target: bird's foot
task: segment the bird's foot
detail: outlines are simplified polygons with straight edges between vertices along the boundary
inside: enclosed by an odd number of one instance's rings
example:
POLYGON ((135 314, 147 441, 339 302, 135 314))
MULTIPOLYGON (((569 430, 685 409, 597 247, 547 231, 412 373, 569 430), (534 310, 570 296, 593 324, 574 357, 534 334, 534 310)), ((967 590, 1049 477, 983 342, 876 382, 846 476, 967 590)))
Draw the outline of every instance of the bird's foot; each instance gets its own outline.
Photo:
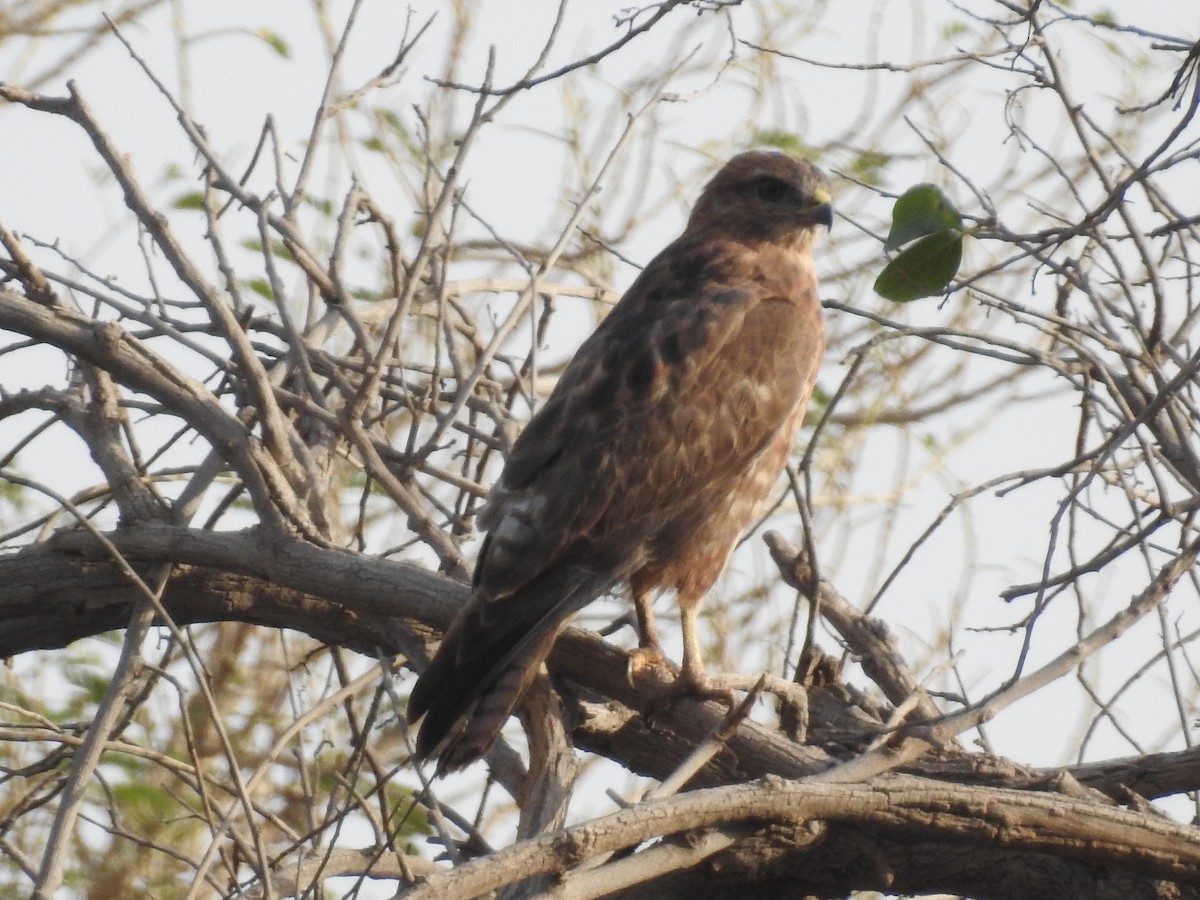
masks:
POLYGON ((732 688, 721 682, 719 677, 715 679, 702 673, 698 676, 688 675, 686 669, 679 672, 673 680, 665 684, 660 678, 652 689, 645 685, 642 692, 643 702, 642 713, 651 725, 674 708, 682 700, 693 700, 699 702, 715 700, 733 709, 738 705, 732 688))
POLYGON ((630 653, 627 669, 627 680, 631 686, 635 686, 638 677, 654 670, 669 669, 673 668, 665 656, 660 646, 655 643, 640 646, 630 653))
POLYGON ((702 670, 696 670, 685 667, 676 679, 671 688, 671 693, 676 697, 688 697, 700 700, 714 700, 734 709, 738 701, 732 687, 724 683, 720 677, 710 676, 702 670))

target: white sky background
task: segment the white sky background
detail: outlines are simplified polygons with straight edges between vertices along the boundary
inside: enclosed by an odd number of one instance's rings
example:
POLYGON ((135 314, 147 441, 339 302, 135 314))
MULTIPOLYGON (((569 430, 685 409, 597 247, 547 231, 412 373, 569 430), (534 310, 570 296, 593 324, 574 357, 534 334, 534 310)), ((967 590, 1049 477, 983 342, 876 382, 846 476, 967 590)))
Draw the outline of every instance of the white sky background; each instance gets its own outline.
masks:
MULTIPOLYGON (((206 36, 191 46, 187 95, 190 111, 236 172, 248 159, 267 115, 299 156, 324 87, 328 55, 307 2, 207 0, 176 5, 185 33, 206 36), (290 45, 287 59, 252 35, 263 29, 277 34, 290 45)), ((98 270, 141 287, 145 274, 126 210, 81 130, 64 119, 0 108, 0 219, 10 228, 60 245, 98 270)), ((1059 498, 1034 491, 976 503, 966 524, 945 528, 890 591, 878 611, 902 636, 912 659, 920 659, 962 596, 971 625, 1002 624, 1019 618, 996 594, 1011 583, 1036 580, 1041 569, 1047 523, 1059 498), (983 564, 970 583, 963 582, 961 559, 972 543, 983 564)), ((751 138, 728 132, 758 102, 748 81, 733 76, 714 86, 687 78, 667 86, 687 99, 658 107, 640 137, 657 145, 657 179, 646 197, 622 183, 622 166, 605 183, 597 205, 622 215, 635 204, 656 214, 619 249, 626 257, 644 263, 680 230, 688 201, 717 163, 706 151, 751 138)), ((562 90, 553 87, 525 93, 482 136, 466 172, 468 203, 507 240, 533 242, 555 234, 572 210, 560 187, 567 165, 561 140, 562 90)), ((997 474, 1059 460, 1074 436, 1075 418, 1051 399, 1008 411, 960 452, 937 458, 938 469, 913 492, 898 523, 879 523, 872 546, 821 546, 834 568, 827 572, 846 597, 864 603, 876 586, 862 580, 878 553, 888 569, 954 492, 997 474)), ((161 203, 197 188, 194 157, 167 104, 118 44, 111 41, 69 74, 161 203), (171 165, 184 170, 182 179, 165 178, 171 165)), ((814 32, 770 35, 774 47, 819 60, 912 62, 931 51, 951 8, 935 2, 813 4, 826 10, 814 32)), ((756 112, 758 127, 798 132, 811 147, 823 145, 888 109, 892 82, 882 75, 820 69, 781 59, 776 69, 789 101, 756 112)), ((604 110, 615 95, 636 85, 639 71, 654 71, 676 39, 704 54, 728 54, 730 38, 719 18, 682 10, 602 66, 569 79, 573 102, 604 110)), ((962 131, 952 146, 953 163, 984 187, 1001 181, 1021 163, 1020 148, 1005 140, 1002 78, 985 85, 964 85, 958 105, 938 109, 942 126, 962 131)), ((1036 693, 988 726, 996 750, 1026 764, 1061 764, 1087 716, 1070 684, 1036 693)), ((479 2, 466 81, 481 79, 487 44, 496 46, 496 84, 520 78, 539 50, 556 7, 552 2, 479 2)), ((1161 93, 1178 59, 1164 56, 1132 77, 1114 68, 1101 42, 1080 41, 1065 61, 1090 109, 1109 115, 1114 102, 1161 93)), ((340 81, 343 89, 366 83, 393 59, 404 27, 403 7, 387 0, 367 0, 360 15, 340 81)), ((547 69, 593 51, 617 37, 612 18, 629 3, 573 2, 547 69)), ((408 61, 401 83, 371 100, 404 115, 430 93, 423 76, 440 76, 449 15, 444 11, 408 61)), ((124 33, 173 92, 181 87, 169 10, 163 9, 124 33)), ((876 428, 864 453, 877 461, 853 487, 863 497, 892 491, 897 455, 921 460, 910 435, 876 428)), ((1171 34, 1197 34, 1200 8, 1194 0, 1137 3, 1138 26, 1171 34)), ((987 680, 992 661, 1006 668, 1016 645, 1008 636, 966 636, 963 670, 970 682, 987 680)), ((35 44, 19 54, 9 42, 0 51, 0 79, 22 85, 58 54, 35 44)), ((1157 699, 1131 727, 1151 745, 1177 725, 1165 685, 1154 683, 1157 699)), ((363 151, 354 162, 368 189, 382 205, 405 203, 405 188, 363 151)), ((61 382, 65 373, 43 371, 0 358, 0 384, 7 390, 61 382)), ((595 116, 582 122, 596 171, 616 139, 622 121, 595 116)), ((889 172, 888 188, 898 189, 942 175, 936 160, 919 156, 889 172)), ((546 356, 568 355, 591 325, 581 316, 561 316, 546 356)), ((93 481, 93 471, 73 471, 46 445, 43 457, 63 493, 93 481)), ((1155 621, 1123 639, 1131 670, 1158 647, 1155 621)), ((1101 577, 1093 582, 1098 610, 1122 605, 1143 583, 1118 584, 1101 577)), ((757 544, 728 575, 738 587, 755 582, 770 565, 757 544)), ((1038 640, 1032 662, 1038 665, 1074 641, 1074 622, 1063 619, 1063 643, 1038 640)), ((738 36, 760 41, 755 3, 732 12, 738 36)), ((859 191, 856 212, 886 223, 891 204, 859 191)), ((312 186, 339 204, 345 192, 344 172, 316 178, 312 186)), ((935 325, 947 314, 929 299, 909 310, 909 321, 935 325)), ((1092 758, 1133 753, 1128 745, 1102 733, 1092 758)), ((841 358, 827 358, 820 383, 831 392, 845 372, 841 358)), ((615 263, 612 284, 624 289, 637 272, 615 263)), ((1173 609, 1186 633, 1200 620, 1193 608, 1173 609)), ((336 34, 350 4, 342 0, 328 4, 336 34)), ((413 29, 441 4, 414 2, 413 29)), ((828 288, 822 293, 851 304, 875 302, 828 288)), ((959 429, 954 422, 936 422, 930 436, 938 439, 959 429)), ((751 671, 768 650, 748 648, 744 670, 751 671)), ((1024 115, 1036 125, 1040 98, 1030 97, 1024 115)), ((39 88, 45 94, 65 93, 61 77, 39 88)), ((194 214, 192 237, 198 248, 204 223, 194 214)), ((784 635, 763 633, 778 655, 784 635)), ((817 265, 822 273, 837 268, 827 254, 817 265)), ((850 509, 850 516, 871 516, 870 506, 850 509)), ((1047 637, 1056 634, 1052 619, 1039 626, 1047 637)), ((783 593, 770 601, 786 608, 792 597, 783 593)), ((853 194, 853 187, 835 179, 835 190, 853 194)), ((631 105, 638 107, 651 92, 643 88, 631 105)), ((980 0, 968 8, 995 10, 980 0)), ((954 196, 969 211, 971 197, 954 196)))

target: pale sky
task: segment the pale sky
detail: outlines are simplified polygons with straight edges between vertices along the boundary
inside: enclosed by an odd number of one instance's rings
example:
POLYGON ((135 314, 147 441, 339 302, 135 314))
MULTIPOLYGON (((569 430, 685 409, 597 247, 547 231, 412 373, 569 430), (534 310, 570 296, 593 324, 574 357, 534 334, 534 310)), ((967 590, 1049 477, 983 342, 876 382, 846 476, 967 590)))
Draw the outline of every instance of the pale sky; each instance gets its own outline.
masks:
MULTIPOLYGON (((327 55, 307 4, 292 0, 179 2, 186 33, 207 36, 192 45, 188 94, 193 114, 235 169, 248 159, 268 114, 287 144, 298 149, 309 132, 325 80, 327 55), (266 29, 290 44, 286 59, 252 34, 266 29)), ((138 281, 144 268, 124 208, 80 129, 68 122, 20 109, 0 108, 0 223, 62 247, 106 275, 138 281)), ((1002 586, 1036 577, 1054 497, 1018 494, 1001 501, 982 500, 968 530, 954 529, 907 573, 878 610, 915 649, 924 633, 948 626, 945 610, 961 588, 957 558, 967 534, 988 550, 987 563, 969 587, 972 602, 985 605, 975 624, 1004 622, 1017 617, 994 597, 1002 586), (922 609, 903 608, 913 596, 929 601, 922 609)), ((532 241, 553 233, 569 214, 560 187, 564 161, 559 135, 563 100, 558 89, 523 94, 485 136, 466 176, 468 201, 507 240, 532 241)), ((70 72, 79 89, 161 202, 196 188, 194 158, 169 106, 121 47, 112 41, 70 72)), ((946 8, 937 3, 830 4, 814 32, 775 36, 788 51, 823 61, 911 62, 914 44, 934 47, 946 8), (884 20, 877 46, 861 39, 878 16, 884 20)), ((1075 423, 1052 404, 1031 404, 954 459, 954 469, 927 479, 908 501, 906 528, 920 530, 954 491, 997 473, 1044 463, 1046 446, 1069 440, 1075 423)), ((733 77, 714 86, 686 76, 667 86, 686 97, 657 112, 652 137, 670 151, 661 171, 681 180, 680 194, 694 196, 697 180, 714 168, 704 148, 733 139, 726 123, 741 118, 757 101, 751 84, 733 77)), ((761 126, 801 132, 809 145, 820 145, 852 128, 864 109, 863 90, 878 89, 877 108, 887 108, 891 81, 858 71, 838 72, 781 60, 777 75, 797 103, 761 111, 761 126)), ((480 79, 488 44, 496 47, 496 84, 518 78, 535 56, 557 5, 547 2, 507 2, 477 3, 478 18, 464 79, 480 79)), ((674 48, 673 37, 702 54, 728 52, 728 35, 714 17, 697 24, 695 13, 682 9, 662 32, 634 42, 620 58, 569 82, 600 109, 674 48)), ((938 112, 965 136, 954 147, 954 163, 981 184, 995 180, 1000 164, 1019 164, 1005 136, 1000 88, 992 84, 989 97, 966 88, 938 112)), ((1098 39, 1073 45, 1064 64, 1079 75, 1080 99, 1102 116, 1131 96, 1166 88, 1170 70, 1154 65, 1131 77, 1104 65, 1108 48, 1098 39)), ((1062 745, 1075 737, 1074 723, 1029 744, 1025 716, 1060 717, 1071 686, 1052 687, 990 727, 999 749, 1035 765, 1061 762, 1062 745)), ((344 89, 362 84, 382 69, 395 53, 404 24, 398 3, 367 0, 340 81, 344 89)), ((592 1, 571 4, 549 69, 614 39, 613 16, 630 4, 592 1)), ((430 93, 424 77, 438 75, 448 16, 444 10, 407 64, 407 75, 381 98, 404 114, 430 93)), ((181 89, 168 8, 125 30, 137 51, 174 92, 181 89)), ((664 188, 653 222, 620 249, 633 260, 644 261, 678 232, 686 208, 664 188)), ((1200 12, 1196 0, 1137 3, 1138 21, 1145 29, 1196 35, 1200 12)), ((889 491, 904 438, 882 429, 867 449, 881 461, 855 488, 863 496, 889 491)), ((10 42, 0 46, 0 79, 22 85, 55 57, 43 47, 18 48, 10 42)), ((362 152, 355 159, 369 189, 399 205, 405 193, 386 170, 362 152)), ((11 366, 0 356, 0 383, 7 391, 60 381, 66 373, 11 366)), ((616 140, 619 122, 586 121, 586 142, 599 162, 616 140)), ((624 189, 618 173, 597 202, 622 209, 647 200, 624 189)), ((918 156, 899 171, 915 183, 937 174, 936 160, 918 156)), ((754 3, 733 13, 741 37, 756 38, 754 3)), ((978 656, 963 665, 986 678, 990 642, 980 639, 978 656)), ((838 585, 850 596, 865 590, 848 563, 838 585)), ((587 323, 557 334, 563 353, 572 351, 587 323)), ((1130 586, 1101 583, 1095 592, 1123 603, 1130 586)), ((934 301, 913 312, 918 319, 937 324, 942 314, 934 301)), ((419 23, 442 4, 414 1, 412 22, 419 23)), ((339 177, 325 176, 331 195, 339 202, 345 187, 339 177)), ((615 287, 626 287, 636 271, 617 265, 615 287)), ((830 386, 841 377, 841 360, 827 359, 830 386)), ((66 91, 61 77, 39 88, 52 96, 66 91)), ((1038 662, 1062 647, 1037 645, 1033 655, 1038 662)), ((339 22, 350 5, 342 0, 328 5, 339 22)), ((1151 739, 1160 732, 1150 711, 1143 726, 1151 739)), ((994 12, 997 4, 976 0, 965 7, 994 12)), ((867 211, 881 222, 889 212, 885 203, 867 211)), ((90 21, 97 11, 89 6, 71 13, 90 21)), ((1036 122, 1038 97, 1028 97, 1029 114, 1036 122)), ((1127 745, 1112 743, 1113 754, 1128 753, 1127 745)))

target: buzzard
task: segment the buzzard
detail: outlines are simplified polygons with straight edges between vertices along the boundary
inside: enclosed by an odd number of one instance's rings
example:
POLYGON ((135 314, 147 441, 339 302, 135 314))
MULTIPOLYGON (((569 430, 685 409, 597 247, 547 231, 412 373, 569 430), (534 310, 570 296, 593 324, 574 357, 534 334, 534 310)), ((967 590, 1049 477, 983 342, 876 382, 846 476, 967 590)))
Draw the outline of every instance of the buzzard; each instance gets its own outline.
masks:
POLYGON ((418 758, 437 757, 439 774, 463 767, 486 753, 571 615, 619 585, 629 583, 639 623, 641 654, 660 655, 651 604, 657 590, 673 590, 681 612, 685 648, 678 686, 703 695, 707 687, 696 630, 697 609, 746 528, 761 514, 800 426, 824 349, 823 321, 811 251, 818 226, 832 225, 828 180, 818 168, 783 153, 753 149, 732 158, 702 190, 682 235, 655 257, 569 363, 552 394, 519 436, 478 520, 487 533, 475 570, 472 592, 410 696, 408 718, 423 719, 417 741, 418 758))

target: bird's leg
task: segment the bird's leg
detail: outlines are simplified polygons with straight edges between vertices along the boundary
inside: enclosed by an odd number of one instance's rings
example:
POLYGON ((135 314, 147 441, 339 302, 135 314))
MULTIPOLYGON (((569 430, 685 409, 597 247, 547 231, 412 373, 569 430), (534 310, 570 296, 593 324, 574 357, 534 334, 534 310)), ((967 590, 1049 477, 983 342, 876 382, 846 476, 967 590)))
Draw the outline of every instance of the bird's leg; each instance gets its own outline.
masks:
POLYGON ((633 600, 636 612, 639 637, 639 648, 632 652, 628 669, 628 675, 631 682, 636 674, 646 669, 663 665, 665 660, 661 647, 652 606, 653 593, 650 587, 638 583, 636 579, 632 583, 633 600))
POLYGON ((644 589, 635 590, 633 599, 635 607, 639 637, 639 649, 662 655, 661 647, 655 618, 652 606, 652 595, 650 590, 644 589))
POLYGON ((674 691, 704 699, 713 699, 728 704, 731 708, 737 703, 731 690, 719 686, 713 682, 707 674, 703 663, 697 630, 697 618, 700 602, 689 602, 684 598, 680 598, 681 621, 684 647, 682 668, 674 687, 674 691))

